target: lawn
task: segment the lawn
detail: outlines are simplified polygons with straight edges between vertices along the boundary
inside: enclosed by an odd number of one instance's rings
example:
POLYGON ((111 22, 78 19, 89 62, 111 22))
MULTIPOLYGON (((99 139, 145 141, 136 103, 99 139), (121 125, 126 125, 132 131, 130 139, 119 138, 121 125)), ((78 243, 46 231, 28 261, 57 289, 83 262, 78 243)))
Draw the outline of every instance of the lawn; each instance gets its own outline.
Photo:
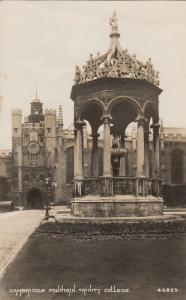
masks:
POLYGON ((152 235, 148 237, 131 235, 128 239, 109 237, 105 238, 99 237, 95 237, 90 239, 80 238, 64 235, 56 237, 47 236, 46 234, 39 234, 31 237, 14 262, 9 268, 1 282, 0 295, 0 300, 19 299, 29 299, 36 300, 44 299, 48 300, 71 299, 129 299, 133 300, 138 299, 171 299, 182 300, 186 299, 186 237, 182 235, 179 237, 157 238, 152 235), (22 291, 18 289, 28 289, 24 291, 22 291))

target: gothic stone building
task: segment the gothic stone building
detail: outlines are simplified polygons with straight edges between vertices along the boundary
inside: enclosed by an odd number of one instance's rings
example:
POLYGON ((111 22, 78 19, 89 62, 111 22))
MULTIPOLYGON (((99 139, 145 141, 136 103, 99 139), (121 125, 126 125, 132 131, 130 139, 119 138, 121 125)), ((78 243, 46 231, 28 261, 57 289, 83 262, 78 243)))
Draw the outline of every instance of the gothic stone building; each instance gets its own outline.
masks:
POLYGON ((40 208, 44 206, 44 202, 47 197, 51 203, 55 198, 55 202, 60 201, 62 194, 62 189, 63 179, 61 175, 63 172, 62 138, 63 126, 61 113, 61 107, 58 119, 57 121, 56 110, 45 110, 45 115, 43 112, 43 105, 38 98, 36 94, 36 98, 31 103, 31 112, 29 116, 24 119, 24 123, 22 123, 22 112, 18 109, 12 111, 12 156, 13 172, 12 176, 13 198, 17 205, 22 205, 26 208, 40 208))
MULTIPOLYGON (((60 106, 58 116, 55 110, 47 109, 44 113, 42 103, 36 98, 31 103, 31 114, 22 121, 22 114, 20 110, 13 110, 12 115, 12 153, 9 151, 1 151, 0 156, 0 177, 2 186, 1 191, 0 200, 13 200, 15 205, 24 206, 25 209, 30 208, 39 208, 44 207, 47 196, 50 202, 57 204, 65 203, 69 203, 73 195, 73 189, 72 184, 74 176, 74 132, 72 128, 64 129, 63 126, 62 109, 60 106)), ((161 172, 163 183, 163 191, 165 204, 169 206, 186 206, 186 129, 180 128, 166 128, 161 124, 160 130, 161 172)), ((135 172, 136 165, 132 162, 136 160, 136 128, 134 124, 128 130, 126 140, 126 147, 128 150, 126 159, 125 170, 126 176, 132 176, 135 172)), ((91 168, 92 152, 92 137, 85 125, 84 130, 83 150, 84 152, 84 174, 87 178, 91 177, 92 172, 91 168)), ((100 135, 98 139, 99 158, 98 167, 98 174, 101 175, 103 171, 103 144, 102 133, 100 130, 100 135)), ((152 149, 152 138, 150 138, 150 146, 152 149)))
POLYGON ((10 151, 11 150, 0 150, 0 201, 6 201, 10 199, 11 199, 12 182, 11 177, 12 179, 12 155, 10 151))
MULTIPOLYGON (((0 150, 0 182, 1 186, 0 201, 7 200, 13 200, 15 205, 24 206, 24 208, 39 208, 44 207, 47 196, 50 202, 57 204, 69 203, 73 195, 73 189, 72 184, 74 176, 74 132, 72 128, 64 129, 63 126, 62 109, 60 106, 58 115, 53 109, 43 111, 43 104, 36 98, 31 103, 31 114, 22 121, 22 114, 20 110, 13 110, 12 115, 12 151, 8 150, 0 150)), ((160 140, 161 174, 163 182, 163 193, 165 205, 181 207, 186 206, 186 129, 182 128, 170 128, 164 127, 161 123, 160 132, 160 140)), ((132 163, 136 158, 136 128, 134 124, 127 132, 126 147, 128 150, 126 159, 125 170, 126 176, 132 176, 135 172, 136 165, 132 163)), ((84 130, 83 150, 84 152, 84 174, 87 178, 91 177, 92 172, 91 168, 92 154, 92 137, 85 125, 84 130)), ((103 136, 101 130, 98 140, 99 157, 98 168, 98 174, 101 175, 103 171, 103 136)), ((150 148, 153 148, 152 136, 150 133, 150 148)))

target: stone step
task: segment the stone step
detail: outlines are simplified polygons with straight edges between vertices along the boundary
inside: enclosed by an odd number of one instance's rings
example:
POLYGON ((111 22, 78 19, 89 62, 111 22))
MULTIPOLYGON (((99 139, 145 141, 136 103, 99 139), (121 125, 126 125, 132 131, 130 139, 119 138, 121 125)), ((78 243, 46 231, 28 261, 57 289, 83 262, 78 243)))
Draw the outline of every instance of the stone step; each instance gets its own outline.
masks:
POLYGON ((65 214, 66 215, 71 213, 71 208, 66 206, 55 206, 52 210, 51 212, 57 214, 65 214))
POLYGON ((156 216, 138 217, 81 217, 70 215, 63 215, 63 217, 59 216, 55 218, 58 222, 67 223, 85 223, 83 224, 90 223, 96 224, 103 223, 103 224, 110 223, 119 223, 142 222, 159 222, 164 221, 164 222, 172 220, 182 220, 182 217, 179 215, 174 215, 167 214, 163 215, 156 216))
POLYGON ((166 212, 186 212, 186 207, 184 208, 164 208, 163 211, 166 212))
POLYGON ((56 211, 56 214, 61 214, 66 215, 71 214, 71 210, 67 211, 56 211))

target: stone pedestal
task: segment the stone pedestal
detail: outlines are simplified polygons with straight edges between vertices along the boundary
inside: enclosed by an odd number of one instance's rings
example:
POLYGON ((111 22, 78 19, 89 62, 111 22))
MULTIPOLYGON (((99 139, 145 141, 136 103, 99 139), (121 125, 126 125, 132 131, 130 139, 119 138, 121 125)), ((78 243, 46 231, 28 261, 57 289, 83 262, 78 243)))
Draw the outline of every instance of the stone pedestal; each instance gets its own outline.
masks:
POLYGON ((162 215, 163 207, 163 198, 151 196, 147 197, 136 197, 132 195, 121 195, 109 197, 105 197, 93 196, 89 195, 91 196, 87 196, 79 198, 74 198, 71 203, 72 213, 74 216, 85 217, 136 217, 153 216, 157 216, 162 215))

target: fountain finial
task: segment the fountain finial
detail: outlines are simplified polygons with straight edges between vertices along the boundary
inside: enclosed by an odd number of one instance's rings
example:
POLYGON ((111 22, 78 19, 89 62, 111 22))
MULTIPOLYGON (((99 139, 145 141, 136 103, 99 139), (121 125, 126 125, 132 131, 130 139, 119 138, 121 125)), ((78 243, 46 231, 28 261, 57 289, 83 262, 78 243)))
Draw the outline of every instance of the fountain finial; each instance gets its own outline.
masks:
POLYGON ((111 34, 118 34, 118 20, 117 15, 115 10, 113 13, 113 15, 110 19, 109 23, 111 26, 111 30, 112 30, 111 34))

